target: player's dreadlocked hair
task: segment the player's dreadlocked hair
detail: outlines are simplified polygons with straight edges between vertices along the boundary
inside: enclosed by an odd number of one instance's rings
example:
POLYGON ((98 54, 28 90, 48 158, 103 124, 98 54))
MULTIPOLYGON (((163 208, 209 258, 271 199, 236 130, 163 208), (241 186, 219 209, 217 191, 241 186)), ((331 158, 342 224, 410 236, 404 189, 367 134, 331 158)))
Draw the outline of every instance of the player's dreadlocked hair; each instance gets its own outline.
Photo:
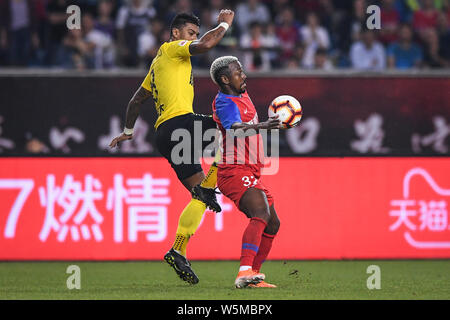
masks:
POLYGON ((170 34, 172 37, 172 30, 175 28, 179 29, 182 27, 187 23, 191 23, 195 25, 200 26, 200 19, 196 16, 194 14, 184 13, 178 13, 173 19, 170 26, 170 34))
POLYGON ((236 62, 240 65, 241 65, 237 57, 231 56, 224 56, 217 58, 212 64, 210 70, 211 79, 212 79, 214 83, 219 84, 217 85, 222 86, 223 84, 221 80, 221 76, 224 75, 228 77, 231 77, 229 66, 231 63, 236 62))

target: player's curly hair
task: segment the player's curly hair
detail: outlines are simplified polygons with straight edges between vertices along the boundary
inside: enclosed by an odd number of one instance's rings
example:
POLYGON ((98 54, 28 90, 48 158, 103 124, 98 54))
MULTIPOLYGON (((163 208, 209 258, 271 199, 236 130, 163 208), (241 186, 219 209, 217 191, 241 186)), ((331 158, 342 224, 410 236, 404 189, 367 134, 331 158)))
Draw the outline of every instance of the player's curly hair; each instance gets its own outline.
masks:
POLYGON ((241 64, 237 57, 231 56, 223 56, 214 60, 210 68, 210 76, 214 83, 220 86, 222 85, 222 83, 220 79, 222 75, 224 75, 228 77, 230 77, 230 72, 229 65, 234 62, 237 62, 240 66, 241 64))

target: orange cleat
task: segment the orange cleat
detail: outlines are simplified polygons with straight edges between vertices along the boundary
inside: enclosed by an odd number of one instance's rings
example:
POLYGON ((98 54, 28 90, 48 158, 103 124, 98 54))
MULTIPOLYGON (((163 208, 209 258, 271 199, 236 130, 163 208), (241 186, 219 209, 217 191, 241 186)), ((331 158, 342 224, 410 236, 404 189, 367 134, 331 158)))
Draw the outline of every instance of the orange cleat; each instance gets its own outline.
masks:
POLYGON ((253 270, 249 269, 250 270, 241 271, 239 272, 235 281, 235 284, 236 288, 244 288, 250 285, 251 284, 257 284, 264 280, 265 276, 264 274, 255 272, 253 270))
POLYGON ((249 284, 248 287, 257 288, 275 288, 278 286, 265 282, 266 281, 262 281, 257 284, 249 284))

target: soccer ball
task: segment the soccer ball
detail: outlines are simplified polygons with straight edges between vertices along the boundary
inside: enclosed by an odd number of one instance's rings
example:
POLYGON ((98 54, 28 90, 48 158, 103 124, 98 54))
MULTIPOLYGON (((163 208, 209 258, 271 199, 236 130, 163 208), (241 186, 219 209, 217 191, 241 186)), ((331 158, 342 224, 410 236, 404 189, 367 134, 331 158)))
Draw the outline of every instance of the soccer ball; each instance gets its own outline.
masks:
POLYGON ((275 114, 279 115, 279 119, 282 123, 282 126, 286 129, 294 127, 298 125, 303 115, 302 108, 298 100, 291 96, 287 95, 279 96, 272 101, 268 109, 268 113, 269 117, 273 117, 275 114))

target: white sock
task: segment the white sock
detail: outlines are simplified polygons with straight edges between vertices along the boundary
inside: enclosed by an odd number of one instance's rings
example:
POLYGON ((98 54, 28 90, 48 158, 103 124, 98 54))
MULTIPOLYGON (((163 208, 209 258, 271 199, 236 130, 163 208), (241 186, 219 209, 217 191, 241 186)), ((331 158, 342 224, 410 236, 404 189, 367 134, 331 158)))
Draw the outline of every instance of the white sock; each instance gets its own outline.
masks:
POLYGON ((240 271, 244 271, 248 270, 252 268, 251 266, 240 266, 239 271, 240 273, 240 271))

